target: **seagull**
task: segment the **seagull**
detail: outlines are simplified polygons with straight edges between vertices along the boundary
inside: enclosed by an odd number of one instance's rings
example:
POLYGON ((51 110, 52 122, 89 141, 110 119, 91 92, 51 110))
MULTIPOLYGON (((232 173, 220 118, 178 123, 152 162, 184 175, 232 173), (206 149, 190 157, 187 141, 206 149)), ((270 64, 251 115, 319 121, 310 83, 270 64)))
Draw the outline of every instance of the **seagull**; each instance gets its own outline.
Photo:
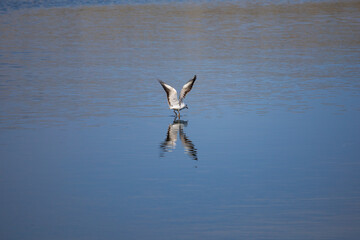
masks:
POLYGON ((194 75, 194 77, 185 84, 181 90, 179 99, 178 100, 177 92, 174 88, 160 80, 158 80, 161 85, 164 89, 167 95, 167 99, 169 107, 169 109, 172 109, 177 117, 180 119, 180 110, 181 110, 188 107, 183 101, 185 97, 190 91, 191 90, 196 79, 196 75, 194 75), (177 110, 178 114, 176 112, 177 110))

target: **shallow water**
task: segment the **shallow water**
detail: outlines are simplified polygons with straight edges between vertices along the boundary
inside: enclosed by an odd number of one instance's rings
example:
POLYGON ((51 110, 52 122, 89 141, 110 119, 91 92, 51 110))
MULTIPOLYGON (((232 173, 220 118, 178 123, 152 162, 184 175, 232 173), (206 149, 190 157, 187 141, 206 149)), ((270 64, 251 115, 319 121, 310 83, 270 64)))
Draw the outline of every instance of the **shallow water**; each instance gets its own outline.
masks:
POLYGON ((357 239, 360 233, 360 106, 360 30, 360 3, 352 2, 304 1, 300 2, 270 1, 202 1, 138 1, 134 2, 116 1, 106 4, 99 1, 16 2, 9 1, 0 6, 0 221, 0 239, 357 239), (186 99, 189 109, 182 111, 181 121, 174 121, 173 113, 168 109, 165 94, 156 79, 161 79, 179 90, 195 74, 199 77, 186 99))

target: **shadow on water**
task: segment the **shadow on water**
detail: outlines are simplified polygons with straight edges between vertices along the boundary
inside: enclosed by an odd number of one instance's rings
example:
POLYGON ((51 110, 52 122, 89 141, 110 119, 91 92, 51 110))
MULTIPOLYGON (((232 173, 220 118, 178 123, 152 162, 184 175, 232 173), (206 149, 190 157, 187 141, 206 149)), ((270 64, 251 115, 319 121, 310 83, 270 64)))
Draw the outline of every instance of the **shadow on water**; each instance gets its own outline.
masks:
POLYGON ((160 157, 164 157, 166 151, 167 152, 171 152, 176 148, 176 144, 177 140, 179 134, 181 142, 184 148, 184 152, 192 159, 194 160, 198 160, 197 154, 197 150, 195 146, 191 140, 187 137, 184 131, 184 127, 187 127, 188 123, 188 121, 181 120, 175 118, 172 124, 169 125, 165 139, 160 145, 161 152, 160 153, 160 157))

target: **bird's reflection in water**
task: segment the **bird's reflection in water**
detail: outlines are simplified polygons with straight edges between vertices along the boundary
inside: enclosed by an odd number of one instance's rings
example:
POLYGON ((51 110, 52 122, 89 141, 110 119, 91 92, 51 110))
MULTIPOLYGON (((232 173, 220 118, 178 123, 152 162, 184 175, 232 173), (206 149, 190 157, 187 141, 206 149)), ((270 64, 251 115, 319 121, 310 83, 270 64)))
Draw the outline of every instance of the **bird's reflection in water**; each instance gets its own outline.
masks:
POLYGON ((176 147, 176 142, 179 134, 181 142, 184 148, 185 153, 192 159, 194 160, 198 160, 197 154, 197 150, 192 142, 186 135, 183 128, 187 126, 187 121, 181 120, 177 120, 175 119, 172 124, 169 125, 167 132, 166 139, 160 144, 161 154, 160 152, 160 157, 164 156, 165 152, 172 152, 176 147))

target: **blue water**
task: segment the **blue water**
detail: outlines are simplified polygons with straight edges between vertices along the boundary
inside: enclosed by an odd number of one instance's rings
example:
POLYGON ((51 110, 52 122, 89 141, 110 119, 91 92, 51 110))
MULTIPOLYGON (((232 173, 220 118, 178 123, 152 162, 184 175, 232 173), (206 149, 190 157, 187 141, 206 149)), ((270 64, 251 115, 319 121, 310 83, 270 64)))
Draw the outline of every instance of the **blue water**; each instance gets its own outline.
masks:
POLYGON ((0 239, 281 239, 357 239, 360 233, 360 117, 359 4, 351 1, 339 3, 326 1, 278 2, 261 1, 254 3, 239 1, 194 2, 190 1, 134 2, 116 1, 109 3, 95 1, 40 1, 24 2, 7 1, 1 6, 0 29, 0 239), (181 112, 181 121, 174 119, 173 112, 168 109, 165 93, 157 81, 161 79, 179 90, 195 74, 199 77, 185 100, 189 108, 181 112), (169 131, 175 131, 177 138, 169 140, 169 131))

